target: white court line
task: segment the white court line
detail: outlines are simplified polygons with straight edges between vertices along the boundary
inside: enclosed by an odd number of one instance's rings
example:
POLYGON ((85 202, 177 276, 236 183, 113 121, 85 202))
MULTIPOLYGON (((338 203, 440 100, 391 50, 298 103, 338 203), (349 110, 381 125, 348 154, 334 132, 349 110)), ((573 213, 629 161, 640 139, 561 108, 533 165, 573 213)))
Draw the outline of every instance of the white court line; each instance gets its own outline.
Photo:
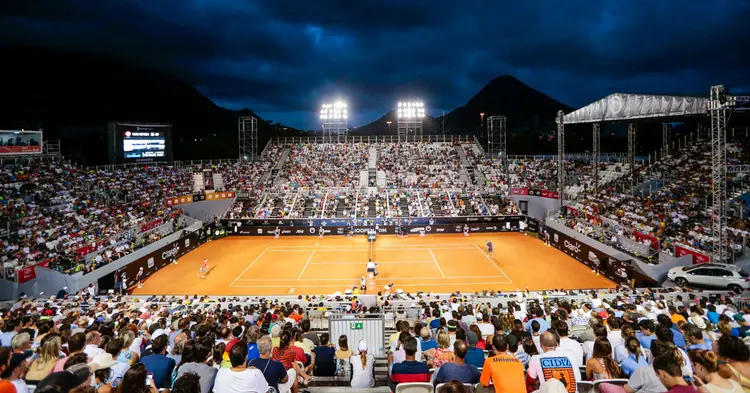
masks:
MULTIPOLYGON (((462 276, 458 277, 406 277, 402 278, 394 277, 387 277, 384 279, 391 280, 443 280, 444 278, 451 279, 474 279, 497 278, 507 278, 507 276, 462 276)), ((357 281, 360 279, 352 278, 305 278, 297 280, 292 278, 286 279, 253 278, 255 279, 241 279, 237 281, 310 281, 357 281)))
MULTIPOLYGON (((360 252, 369 250, 369 248, 359 247, 361 248, 351 248, 349 247, 343 248, 322 250, 317 248, 315 249, 270 249, 269 252, 309 252, 314 250, 318 251, 327 252, 360 252)), ((376 250, 379 251, 424 251, 428 248, 397 248, 377 247, 376 250)), ((474 249, 470 245, 465 247, 432 247, 433 249, 438 250, 465 250, 474 249)))
POLYGON ((298 278, 299 281, 310 262, 315 252, 315 250, 313 250, 310 255, 298 278))
MULTIPOLYGON (((383 264, 414 264, 429 263, 433 263, 432 259, 427 261, 395 261, 377 262, 378 265, 383 264)), ((366 264, 369 262, 340 262, 336 261, 328 262, 322 261, 324 262, 313 262, 309 264, 314 265, 325 265, 348 264, 352 264, 356 265, 361 264, 366 264)))
POLYGON ((428 250, 430 254, 442 277, 445 278, 445 276, 439 264, 433 253, 431 248, 428 248, 428 250))
POLYGON ((281 250, 277 250, 271 249, 267 251, 270 252, 307 252, 316 251, 313 249, 299 249, 281 250))
POLYGON ((476 244, 473 244, 476 248, 490 263, 493 266, 501 273, 511 282, 509 283, 513 283, 513 281, 509 278, 505 272, 501 270, 493 260, 476 244))
MULTIPOLYGON (((432 286, 444 286, 448 285, 452 286, 459 285, 501 285, 512 284, 512 282, 461 282, 457 283, 452 283, 448 284, 444 283, 426 283, 400 284, 395 286, 411 287, 432 286)), ((250 285, 246 286, 240 285, 234 287, 237 288, 289 288, 290 285, 296 285, 296 288, 330 288, 332 285, 309 285, 301 283, 295 283, 297 284, 283 285, 250 285)))
MULTIPOLYGON (((419 244, 397 245, 379 245, 375 247, 380 248, 397 248, 404 247, 408 248, 413 247, 437 247, 435 246, 446 247, 452 246, 461 247, 470 247, 470 245, 463 243, 442 243, 438 244, 419 244)), ((276 246, 269 246, 272 248, 302 248, 307 247, 330 248, 365 248, 369 249, 369 246, 345 246, 339 245, 335 246, 331 245, 327 246, 296 245, 278 245, 276 246)))
POLYGON ((229 287, 231 288, 253 265, 264 255, 267 250, 268 252, 268 248, 267 248, 260 254, 259 254, 253 262, 245 268, 245 270, 239 275, 237 277, 230 285, 229 287))

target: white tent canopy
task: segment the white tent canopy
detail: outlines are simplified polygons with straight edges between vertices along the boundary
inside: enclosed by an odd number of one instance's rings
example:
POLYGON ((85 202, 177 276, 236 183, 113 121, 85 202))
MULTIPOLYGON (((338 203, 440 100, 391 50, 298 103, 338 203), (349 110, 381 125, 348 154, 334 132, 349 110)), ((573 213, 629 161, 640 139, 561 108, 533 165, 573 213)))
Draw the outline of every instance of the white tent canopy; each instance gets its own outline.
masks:
POLYGON ((615 93, 563 116, 563 124, 604 122, 609 121, 624 121, 649 118, 665 118, 692 115, 706 115, 709 99, 700 97, 631 94, 615 93))

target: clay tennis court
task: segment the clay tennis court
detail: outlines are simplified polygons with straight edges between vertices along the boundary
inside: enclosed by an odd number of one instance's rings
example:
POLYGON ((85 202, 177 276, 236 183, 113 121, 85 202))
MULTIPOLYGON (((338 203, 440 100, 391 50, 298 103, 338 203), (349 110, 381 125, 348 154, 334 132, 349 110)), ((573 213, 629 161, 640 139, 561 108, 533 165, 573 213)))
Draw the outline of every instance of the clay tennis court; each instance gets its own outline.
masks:
MULTIPOLYGON (((260 295, 327 294, 344 291, 359 285, 371 253, 370 245, 364 235, 349 239, 342 236, 329 236, 325 238, 292 236, 279 238, 230 236, 204 245, 180 258, 177 264, 169 265, 147 279, 142 287, 132 291, 137 295, 186 295, 199 294, 222 295, 260 295), (208 258, 210 269, 205 280, 200 278, 199 269, 203 258, 208 258)), ((597 276, 582 264, 552 247, 546 247, 542 241, 517 233, 502 234, 444 235, 398 237, 394 236, 379 236, 372 249, 373 259, 378 265, 379 274, 375 282, 375 293, 390 283, 406 292, 426 291, 435 292, 474 291, 494 289, 504 291, 547 289, 613 288, 616 284, 602 276, 597 276), (497 250, 493 259, 486 255, 484 243, 490 239, 497 250)))

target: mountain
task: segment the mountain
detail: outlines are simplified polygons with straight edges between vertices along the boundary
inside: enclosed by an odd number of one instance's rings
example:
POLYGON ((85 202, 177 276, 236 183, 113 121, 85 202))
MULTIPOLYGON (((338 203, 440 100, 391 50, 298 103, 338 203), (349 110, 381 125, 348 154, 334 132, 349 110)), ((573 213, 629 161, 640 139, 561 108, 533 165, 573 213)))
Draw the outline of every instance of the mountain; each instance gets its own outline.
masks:
MULTIPOLYGON (((234 111, 219 107, 188 83, 174 76, 137 66, 119 59, 94 54, 62 52, 45 49, 12 47, 0 49, 0 85, 2 89, 0 96, 0 129, 45 129, 45 139, 60 139, 64 154, 89 164, 102 164, 106 162, 106 125, 108 121, 167 122, 173 125, 173 154, 175 159, 235 158, 238 154, 237 139, 237 116, 256 115, 249 109, 234 111)), ((283 132, 258 117, 259 147, 261 151, 271 136, 296 135, 295 130, 290 128, 283 132)))

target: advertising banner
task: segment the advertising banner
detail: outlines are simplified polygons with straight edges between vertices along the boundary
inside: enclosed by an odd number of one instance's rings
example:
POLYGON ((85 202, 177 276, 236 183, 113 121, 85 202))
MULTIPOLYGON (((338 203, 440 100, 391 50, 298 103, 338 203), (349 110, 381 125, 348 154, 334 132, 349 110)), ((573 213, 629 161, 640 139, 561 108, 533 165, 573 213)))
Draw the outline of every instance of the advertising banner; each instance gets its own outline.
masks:
POLYGON ((42 131, 26 131, 0 130, 0 155, 38 154, 42 153, 42 131))
POLYGON ((646 234, 636 231, 634 231, 633 234, 636 239, 640 242, 642 242, 646 240, 650 242, 649 246, 655 250, 659 250, 660 246, 658 238, 652 235, 646 234))
POLYGON ((151 253, 132 262, 115 272, 115 282, 122 282, 123 276, 127 288, 138 284, 137 277, 140 268, 143 267, 143 274, 141 278, 143 280, 169 264, 173 258, 178 258, 197 247, 202 242, 199 242, 199 234, 194 232, 184 236, 177 240, 151 253))
POLYGON ((522 220, 524 216, 519 215, 515 216, 492 216, 470 217, 442 217, 420 218, 359 218, 355 219, 341 218, 305 219, 270 219, 231 220, 225 219, 221 220, 222 225, 231 227, 234 226, 298 226, 302 227, 315 226, 371 226, 378 225, 385 226, 408 225, 451 225, 459 223, 466 223, 470 225, 474 223, 500 223, 504 224, 508 220, 516 222, 522 220))
POLYGON ((163 220, 161 217, 150 222, 141 225, 139 229, 140 229, 140 233, 142 233, 156 228, 163 224, 163 220))
POLYGON ((545 230, 550 233, 550 240, 552 245, 585 265, 593 270, 597 270, 606 277, 618 283, 629 282, 632 275, 632 267, 629 261, 621 261, 603 252, 577 240, 550 227, 545 226, 545 230))
POLYGON ((541 197, 555 199, 559 198, 559 193, 556 191, 536 189, 524 188, 512 188, 511 191, 512 195, 524 195, 541 197))
MULTIPOLYGON (((408 234, 418 234, 423 233, 430 234, 463 233, 464 225, 468 225, 470 232, 518 232, 520 219, 508 220, 503 223, 475 223, 471 224, 461 223, 450 225, 443 224, 423 225, 402 225, 401 228, 408 234)), ((318 236, 321 226, 231 226, 226 228, 228 235, 245 236, 273 236, 277 227, 280 231, 282 236, 318 236)), ((375 226, 357 226, 353 227, 341 226, 322 226, 325 235, 345 235, 349 229, 353 229, 355 235, 367 234, 375 226)), ((397 226, 386 225, 382 226, 378 225, 376 230, 380 234, 396 234, 397 226)))
POLYGON ((34 265, 23 268, 18 270, 16 274, 18 283, 24 283, 32 280, 36 278, 35 272, 34 268, 38 266, 40 267, 49 268, 50 263, 55 259, 51 258, 34 265))
POLYGON ((177 197, 169 198, 166 201, 167 205, 172 206, 202 201, 207 200, 215 200, 230 199, 235 197, 235 192, 215 192, 217 193, 200 194, 186 195, 177 197))
POLYGON ((678 257, 686 256, 687 255, 692 257, 693 264, 697 264, 706 263, 710 262, 710 256, 696 250, 686 245, 678 243, 675 243, 675 255, 678 257))

